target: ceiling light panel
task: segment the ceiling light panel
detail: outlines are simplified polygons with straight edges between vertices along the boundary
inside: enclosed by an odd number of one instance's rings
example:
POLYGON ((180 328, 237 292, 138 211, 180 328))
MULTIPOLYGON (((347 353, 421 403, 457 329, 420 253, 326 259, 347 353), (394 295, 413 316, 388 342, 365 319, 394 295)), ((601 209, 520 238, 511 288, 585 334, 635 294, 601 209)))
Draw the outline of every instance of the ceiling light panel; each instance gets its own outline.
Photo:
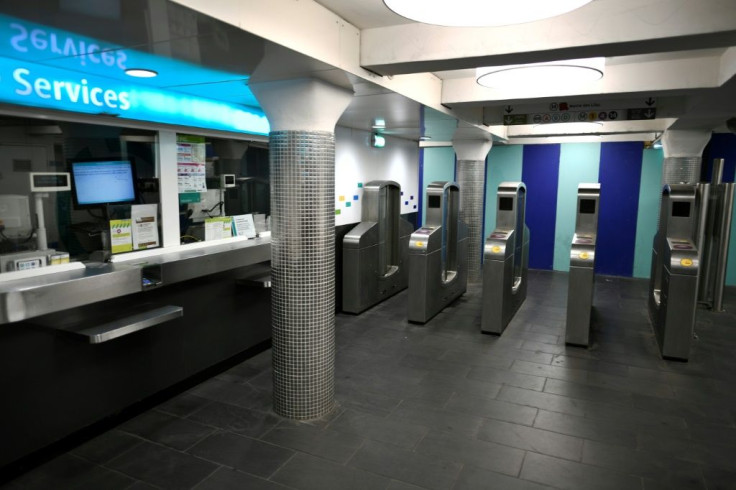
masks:
POLYGON ((531 22, 553 17, 572 11, 585 5, 593 0, 454 0, 450 2, 446 0, 384 0, 384 4, 395 13, 411 20, 427 24, 452 27, 493 27, 531 22))
POLYGON ((510 65, 494 67, 482 67, 476 69, 476 80, 479 85, 489 88, 500 89, 528 89, 543 86, 549 88, 563 88, 572 85, 580 85, 594 82, 603 78, 605 67, 605 57, 567 60, 519 65, 510 65))

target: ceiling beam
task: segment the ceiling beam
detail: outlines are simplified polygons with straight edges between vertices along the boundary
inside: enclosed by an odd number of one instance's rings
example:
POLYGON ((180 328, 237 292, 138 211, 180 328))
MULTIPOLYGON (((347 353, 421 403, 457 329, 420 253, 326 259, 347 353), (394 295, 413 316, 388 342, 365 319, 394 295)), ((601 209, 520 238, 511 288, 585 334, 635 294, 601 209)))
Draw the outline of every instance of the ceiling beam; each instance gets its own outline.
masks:
POLYGON ((736 42, 736 3, 732 0, 652 0, 643 5, 640 0, 597 0, 573 12, 550 19, 526 24, 491 28, 456 28, 432 26, 416 23, 361 30, 361 50, 360 65, 381 75, 389 75, 461 69, 490 66, 603 56, 607 57, 735 46, 736 42))

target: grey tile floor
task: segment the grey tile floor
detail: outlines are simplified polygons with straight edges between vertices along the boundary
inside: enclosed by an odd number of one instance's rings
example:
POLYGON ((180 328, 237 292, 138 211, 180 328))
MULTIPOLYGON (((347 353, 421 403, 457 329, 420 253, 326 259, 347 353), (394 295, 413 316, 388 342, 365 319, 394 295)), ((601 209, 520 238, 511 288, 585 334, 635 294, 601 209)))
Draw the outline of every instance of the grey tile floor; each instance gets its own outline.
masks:
POLYGON ((727 313, 699 312, 690 363, 662 361, 646 313, 647 281, 598 276, 594 304, 594 345, 588 350, 563 345, 567 275, 530 270, 528 299, 501 338, 479 334, 481 291, 475 287, 423 327, 405 322, 406 291, 359 316, 337 315, 336 411, 324 419, 302 424, 281 419, 270 410, 270 350, 263 353, 16 479, 7 488, 50 489, 135 489, 160 488, 233 489, 527 489, 736 489, 736 289, 727 290, 727 313))

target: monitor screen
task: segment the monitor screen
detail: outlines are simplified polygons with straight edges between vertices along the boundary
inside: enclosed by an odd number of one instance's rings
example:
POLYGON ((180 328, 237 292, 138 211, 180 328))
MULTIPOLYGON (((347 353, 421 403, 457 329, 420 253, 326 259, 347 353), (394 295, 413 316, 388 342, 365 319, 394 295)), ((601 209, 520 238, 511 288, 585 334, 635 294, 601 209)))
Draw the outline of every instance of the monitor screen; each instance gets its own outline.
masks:
POLYGON ((100 160, 96 161, 72 162, 72 173, 74 184, 74 193, 77 204, 81 206, 122 203, 135 203, 135 188, 132 162, 125 160, 100 160))

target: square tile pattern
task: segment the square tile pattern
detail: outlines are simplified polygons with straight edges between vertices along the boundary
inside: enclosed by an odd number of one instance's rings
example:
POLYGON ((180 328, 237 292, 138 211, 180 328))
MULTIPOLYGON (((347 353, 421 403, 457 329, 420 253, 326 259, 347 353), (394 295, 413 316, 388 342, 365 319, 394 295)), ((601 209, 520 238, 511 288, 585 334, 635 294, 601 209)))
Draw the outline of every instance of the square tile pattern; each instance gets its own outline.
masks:
POLYGON ((646 313, 647 280, 597 277, 591 349, 564 346, 567 274, 530 270, 528 298, 501 338, 479 334, 481 291, 474 287, 423 327, 406 323, 406 291, 358 316, 337 314, 336 408, 326 416, 303 423, 276 416, 267 400, 271 350, 263 353, 23 475, 3 487, 13 489, 119 488, 282 489, 456 489, 730 489, 736 488, 736 314, 736 288, 727 288, 725 313, 700 310, 689 363, 662 361, 646 313))
MULTIPOLYGON (((481 266, 481 261, 483 246, 483 214, 485 195, 485 160, 457 160, 457 181, 460 188, 460 218, 467 226, 468 232, 467 262, 469 283, 482 283, 481 266)), ((493 230, 487 230, 488 235, 493 230)))

